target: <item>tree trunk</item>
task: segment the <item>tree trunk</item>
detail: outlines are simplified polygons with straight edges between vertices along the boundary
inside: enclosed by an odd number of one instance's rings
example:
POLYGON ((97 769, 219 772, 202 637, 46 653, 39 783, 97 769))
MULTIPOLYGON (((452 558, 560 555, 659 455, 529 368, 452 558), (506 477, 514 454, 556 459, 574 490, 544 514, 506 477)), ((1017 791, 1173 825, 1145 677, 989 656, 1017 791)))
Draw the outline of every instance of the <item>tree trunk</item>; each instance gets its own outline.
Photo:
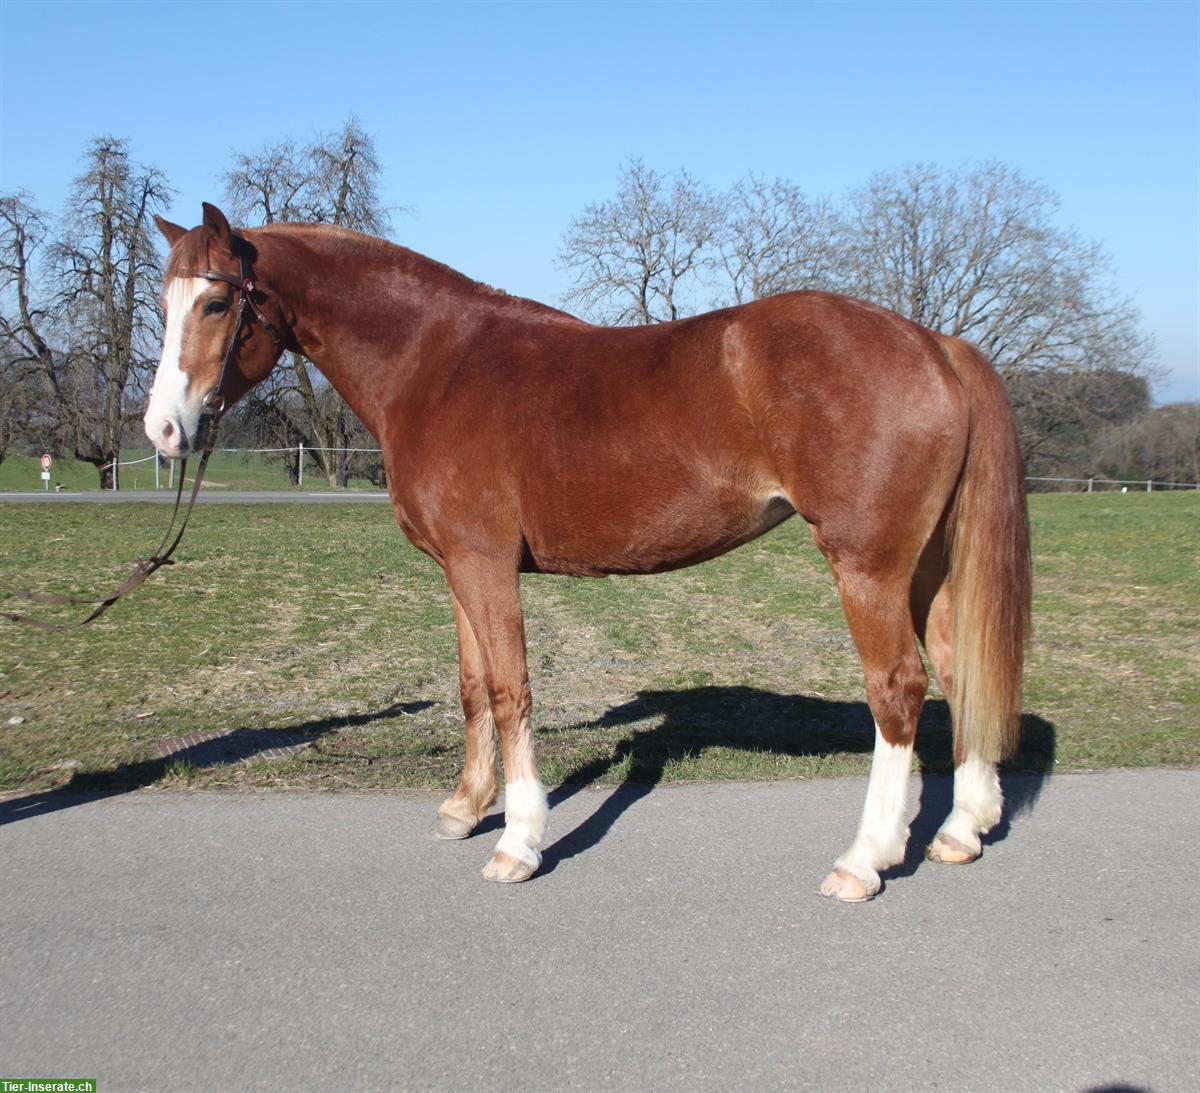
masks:
POLYGON ((335 465, 332 457, 338 454, 331 450, 336 446, 322 414, 305 360, 301 354, 291 353, 292 367, 297 379, 297 384, 313 436, 317 443, 312 452, 330 486, 337 486, 335 465))

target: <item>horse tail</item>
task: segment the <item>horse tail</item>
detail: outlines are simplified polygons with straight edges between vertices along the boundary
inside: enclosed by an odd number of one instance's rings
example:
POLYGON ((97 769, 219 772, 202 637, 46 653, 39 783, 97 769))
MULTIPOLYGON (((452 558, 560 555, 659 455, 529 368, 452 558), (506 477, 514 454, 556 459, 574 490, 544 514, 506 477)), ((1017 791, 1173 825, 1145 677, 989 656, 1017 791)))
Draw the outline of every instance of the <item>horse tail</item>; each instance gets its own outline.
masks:
POLYGON ((1013 414, 1001 379, 979 349, 959 339, 942 336, 941 344, 968 397, 969 427, 965 465, 951 505, 947 527, 949 574, 953 590, 951 699, 957 765, 970 755, 993 763, 1013 753, 1019 741, 1024 658, 1031 628, 1031 564, 1023 463, 1013 414))

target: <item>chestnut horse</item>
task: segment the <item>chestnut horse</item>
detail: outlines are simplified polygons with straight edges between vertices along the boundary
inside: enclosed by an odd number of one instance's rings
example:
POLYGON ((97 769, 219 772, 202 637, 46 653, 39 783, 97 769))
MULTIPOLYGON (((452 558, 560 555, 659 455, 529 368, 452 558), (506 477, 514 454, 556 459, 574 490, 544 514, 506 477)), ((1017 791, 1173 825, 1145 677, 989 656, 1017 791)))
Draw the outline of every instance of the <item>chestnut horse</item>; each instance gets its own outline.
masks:
POLYGON ((880 871, 903 861, 908 836, 906 802, 915 736, 928 681, 916 641, 922 641, 952 710, 955 738, 954 807, 927 853, 935 861, 961 863, 980 856, 981 838, 1000 819, 1002 800, 996 764, 1017 742, 1030 595, 1029 547, 1021 461, 1013 418, 999 377, 976 349, 861 301, 819 292, 794 292, 662 325, 608 329, 485 286, 410 250, 345 229, 291 224, 234 232, 220 210, 205 204, 203 225, 191 230, 158 220, 172 248, 164 284, 166 338, 144 425, 161 453, 176 458, 194 446, 204 404, 230 405, 271 372, 284 348, 302 352, 318 366, 380 443, 396 519, 409 539, 443 568, 457 625, 467 755, 458 789, 439 806, 435 835, 448 840, 470 835, 498 796, 494 736, 499 738, 506 787, 504 831, 483 876, 503 883, 524 880, 537 871, 549 811, 533 752, 530 692, 518 574, 528 572, 590 576, 655 573, 701 562, 750 541, 798 512, 832 569, 860 660, 877 731, 860 829, 820 888, 845 902, 869 899, 880 889, 880 871))

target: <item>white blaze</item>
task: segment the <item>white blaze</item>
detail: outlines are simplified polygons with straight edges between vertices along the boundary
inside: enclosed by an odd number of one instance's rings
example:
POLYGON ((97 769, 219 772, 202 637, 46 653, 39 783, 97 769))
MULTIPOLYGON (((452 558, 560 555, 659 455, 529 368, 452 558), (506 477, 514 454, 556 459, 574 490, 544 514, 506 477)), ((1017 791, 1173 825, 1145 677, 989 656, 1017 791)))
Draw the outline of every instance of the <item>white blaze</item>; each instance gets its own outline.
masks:
POLYGON ((209 284, 203 278, 173 278, 166 291, 166 325, 161 361, 156 374, 144 420, 147 436, 165 456, 179 456, 181 436, 194 437, 198 423, 203 395, 193 397, 191 406, 188 401, 189 376, 180 368, 186 325, 197 297, 209 284))

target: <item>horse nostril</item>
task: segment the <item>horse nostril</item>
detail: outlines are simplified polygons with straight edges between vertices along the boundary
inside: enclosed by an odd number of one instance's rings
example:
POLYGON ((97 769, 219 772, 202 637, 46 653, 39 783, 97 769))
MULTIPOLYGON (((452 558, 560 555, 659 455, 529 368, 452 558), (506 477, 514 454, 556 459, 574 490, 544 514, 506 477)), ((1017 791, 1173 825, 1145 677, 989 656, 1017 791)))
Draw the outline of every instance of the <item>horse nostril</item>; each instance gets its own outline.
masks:
POLYGON ((169 441, 175 432, 175 425, 168 419, 162 424, 161 436, 164 441, 169 441))

